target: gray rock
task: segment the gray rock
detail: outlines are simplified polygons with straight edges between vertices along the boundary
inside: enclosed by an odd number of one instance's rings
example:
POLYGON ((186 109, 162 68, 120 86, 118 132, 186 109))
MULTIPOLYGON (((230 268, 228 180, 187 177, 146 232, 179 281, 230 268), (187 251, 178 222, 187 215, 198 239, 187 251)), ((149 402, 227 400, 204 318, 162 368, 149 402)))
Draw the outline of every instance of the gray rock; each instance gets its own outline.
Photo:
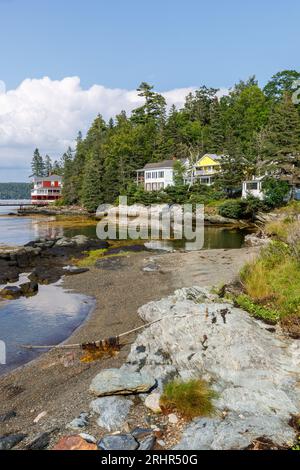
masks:
POLYGON ((281 445, 288 444, 293 445, 295 434, 289 426, 283 427, 275 415, 271 417, 267 415, 257 416, 250 416, 242 418, 232 412, 225 420, 218 418, 211 419, 205 418, 195 420, 184 432, 182 439, 174 449, 177 450, 241 450, 246 448, 256 439, 267 436, 272 441, 277 444, 281 445))
POLYGON ((120 395, 126 395, 134 393, 144 393, 150 391, 156 384, 155 379, 146 373, 124 371, 120 369, 107 369, 100 372, 93 380, 90 387, 90 391, 97 396, 120 395))
POLYGON ((159 271, 161 267, 158 265, 154 263, 150 263, 146 265, 143 269, 144 272, 150 273, 157 272, 159 271))
POLYGON ((61 237, 63 238, 58 239, 55 244, 55 247, 64 247, 62 248, 69 247, 73 247, 77 244, 76 243, 73 239, 65 237, 61 237))
POLYGON ((12 419, 17 415, 15 411, 10 411, 6 413, 0 415, 0 423, 3 423, 8 421, 12 419))
POLYGON ((153 450, 156 443, 156 438, 153 434, 152 436, 148 436, 141 440, 140 443, 138 450, 142 450, 145 451, 149 450, 153 450))
POLYGON ((13 448, 27 437, 26 434, 10 434, 12 435, 4 436, 0 437, 0 451, 3 450, 9 450, 13 448))
POLYGON ((76 275, 84 273, 89 271, 89 269, 87 268, 79 268, 75 266, 68 266, 64 268, 64 274, 67 275, 76 275))
POLYGON ((139 442, 139 450, 152 450, 154 447, 156 442, 156 438, 153 432, 153 429, 135 428, 131 433, 135 439, 139 442))
POLYGON ((88 237, 84 235, 76 235, 78 236, 74 236, 71 240, 78 246, 83 246, 88 245, 90 241, 88 237))
POLYGON ((212 383, 219 396, 213 401, 218 413, 227 412, 224 419, 206 419, 205 423, 213 438, 205 440, 206 430, 202 430, 203 437, 191 438, 196 431, 192 428, 184 441, 185 448, 195 449, 206 448, 243 448, 251 444, 253 438, 264 436, 279 444, 293 441, 297 433, 289 426, 290 415, 299 413, 300 405, 300 390, 298 386, 300 365, 300 349, 297 341, 283 336, 280 331, 272 333, 267 331, 264 324, 252 318, 249 314, 226 303, 220 303, 218 298, 204 289, 195 287, 191 289, 180 289, 171 296, 156 302, 151 302, 139 309, 139 315, 147 323, 166 317, 162 320, 152 325, 139 334, 131 349, 126 365, 122 366, 122 371, 138 371, 152 375, 157 379, 160 391, 164 383, 177 376, 185 380, 193 378, 202 378, 212 383), (218 439, 223 427, 230 431, 228 438, 218 439), (245 421, 251 432, 247 433, 243 431, 245 421), (246 420, 241 420, 238 416, 244 416, 246 420), (210 428, 207 423, 212 423, 210 428))
POLYGON ((97 442, 96 438, 93 436, 89 434, 85 433, 80 433, 79 436, 87 442, 89 443, 96 444, 97 442))
POLYGON ((266 246, 270 244, 271 240, 270 238, 258 236, 254 234, 250 234, 245 236, 245 245, 251 247, 262 246, 266 246))
POLYGON ((91 409, 96 413, 100 415, 99 419, 97 420, 97 424, 101 427, 106 429, 111 432, 119 429, 123 426, 125 422, 131 407, 134 404, 131 400, 120 397, 102 397, 104 398, 99 398, 91 402, 91 409))
POLYGON ((84 428, 88 425, 89 421, 89 417, 88 413, 81 413, 78 417, 68 424, 66 427, 73 430, 79 430, 84 428))
POLYGON ((98 445, 99 449, 111 451, 120 450, 124 451, 135 450, 139 447, 139 444, 131 434, 120 434, 118 435, 109 435, 105 436, 99 441, 98 445))

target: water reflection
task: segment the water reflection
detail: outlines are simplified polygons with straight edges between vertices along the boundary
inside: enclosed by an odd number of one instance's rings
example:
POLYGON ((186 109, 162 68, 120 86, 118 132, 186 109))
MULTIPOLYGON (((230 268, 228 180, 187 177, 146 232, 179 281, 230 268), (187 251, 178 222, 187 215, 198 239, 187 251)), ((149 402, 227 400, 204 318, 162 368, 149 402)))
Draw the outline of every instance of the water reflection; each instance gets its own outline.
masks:
MULTIPOLYGON (((7 365, 0 365, 0 374, 4 374, 17 367, 30 361, 38 356, 42 351, 33 350, 26 350, 21 348, 21 344, 38 344, 45 345, 57 344, 65 340, 81 324, 93 307, 94 303, 93 299, 82 295, 68 292, 61 287, 59 282, 55 284, 46 286, 39 286, 39 293, 34 297, 8 301, 0 301, 0 339, 6 343, 7 353, 7 365)), ((23 282, 27 280, 26 276, 22 276, 19 283, 23 282)))

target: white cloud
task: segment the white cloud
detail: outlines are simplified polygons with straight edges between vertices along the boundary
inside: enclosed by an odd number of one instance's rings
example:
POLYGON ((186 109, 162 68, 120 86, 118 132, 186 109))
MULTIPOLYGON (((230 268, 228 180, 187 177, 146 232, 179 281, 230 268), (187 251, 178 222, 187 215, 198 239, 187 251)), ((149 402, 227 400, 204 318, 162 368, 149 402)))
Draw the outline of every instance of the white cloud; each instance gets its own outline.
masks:
MULTIPOLYGON (((45 77, 41 79, 26 79, 16 89, 5 92, 5 84, 0 81, 0 180, 2 167, 29 167, 31 156, 35 147, 39 147, 43 154, 48 153, 55 158, 59 157, 69 145, 73 145, 78 130, 86 131, 97 114, 101 113, 106 120, 123 110, 129 112, 141 103, 141 98, 137 96, 136 91, 121 89, 112 89, 99 85, 94 85, 90 88, 85 90, 82 88, 78 77, 67 77, 60 81, 45 77)), ((178 107, 182 107, 186 95, 195 89, 191 87, 171 90, 164 93, 169 106, 174 104, 178 107)))

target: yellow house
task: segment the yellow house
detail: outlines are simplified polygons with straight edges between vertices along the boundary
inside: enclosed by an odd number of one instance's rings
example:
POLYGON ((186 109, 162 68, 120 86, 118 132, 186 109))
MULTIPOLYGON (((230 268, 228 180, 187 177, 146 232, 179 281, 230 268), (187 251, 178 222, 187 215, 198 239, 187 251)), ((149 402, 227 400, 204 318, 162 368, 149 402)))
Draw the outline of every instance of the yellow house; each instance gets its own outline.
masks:
POLYGON ((194 177, 199 180, 201 184, 212 185, 214 181, 215 176, 221 169, 221 162, 222 156, 213 154, 206 154, 201 158, 199 160, 195 166, 195 170, 194 177))

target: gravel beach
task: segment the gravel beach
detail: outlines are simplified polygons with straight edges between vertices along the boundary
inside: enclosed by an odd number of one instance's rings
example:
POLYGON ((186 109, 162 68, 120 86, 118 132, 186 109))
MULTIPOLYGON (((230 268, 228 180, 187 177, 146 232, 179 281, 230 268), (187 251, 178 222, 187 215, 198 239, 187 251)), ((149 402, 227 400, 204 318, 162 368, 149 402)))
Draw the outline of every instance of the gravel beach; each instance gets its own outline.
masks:
MULTIPOLYGON (((75 331, 66 343, 76 343, 89 342, 119 334, 143 325, 137 314, 137 309, 149 301, 157 300, 172 293, 174 289, 196 285, 203 286, 219 286, 233 279, 245 262, 256 254, 258 248, 244 248, 231 250, 211 250, 195 252, 154 253, 144 252, 113 258, 83 274, 64 278, 64 288, 96 298, 96 307, 80 328, 75 331), (153 263, 159 269, 152 270, 153 263)), ((23 448, 29 442, 41 433, 56 430, 55 439, 64 434, 66 423, 87 409, 90 400, 88 389, 92 379, 102 369, 121 366, 125 361, 131 346, 127 344, 116 357, 90 363, 80 363, 80 352, 76 350, 53 350, 44 354, 34 361, 0 378, 0 392, 1 396, 0 415, 13 411, 17 414, 13 419, 0 424, 1 434, 23 432, 29 437, 21 443, 19 448, 23 448), (37 424, 33 421, 42 413, 41 417, 37 424)), ((131 343, 136 336, 132 335, 126 338, 126 342, 131 343)))

